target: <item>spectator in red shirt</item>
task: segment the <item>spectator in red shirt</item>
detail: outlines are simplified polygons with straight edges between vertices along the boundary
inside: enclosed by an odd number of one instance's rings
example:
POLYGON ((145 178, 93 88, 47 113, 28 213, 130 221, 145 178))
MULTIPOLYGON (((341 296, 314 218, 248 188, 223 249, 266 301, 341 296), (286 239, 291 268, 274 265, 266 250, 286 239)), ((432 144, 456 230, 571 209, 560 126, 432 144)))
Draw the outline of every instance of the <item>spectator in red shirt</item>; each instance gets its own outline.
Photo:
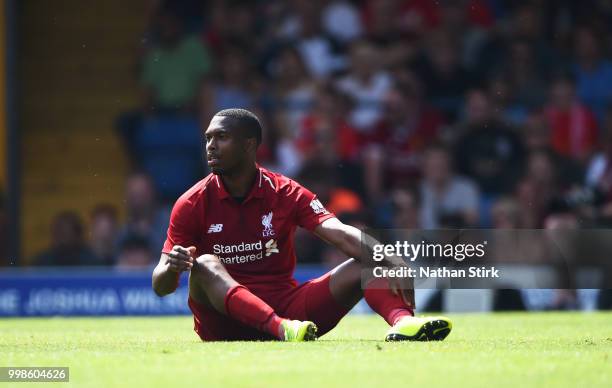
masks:
POLYGON ((454 1, 408 0, 368 0, 364 8, 363 18, 368 31, 375 34, 386 28, 404 32, 423 32, 440 26, 447 18, 448 9, 463 10, 468 23, 472 26, 488 28, 492 26, 494 21, 492 12, 484 0, 454 1))
POLYGON ((357 158, 361 139, 354 128, 349 123, 347 117, 350 106, 350 102, 347 97, 329 86, 323 86, 318 90, 313 111, 304 118, 296 140, 296 145, 302 159, 305 163, 314 160, 332 163, 338 160, 353 161, 357 158))
POLYGON ((553 149, 562 156, 574 158, 580 161, 586 161, 593 151, 598 137, 597 122, 592 112, 576 98, 574 82, 566 77, 560 77, 554 81, 551 87, 549 102, 545 109, 545 114, 551 130, 551 141, 553 149))
POLYGON ((425 148, 437 139, 444 120, 438 112, 423 102, 415 82, 395 86, 387 95, 385 99, 385 119, 379 123, 374 136, 370 137, 368 143, 373 146, 366 147, 364 158, 365 184, 371 198, 380 198, 386 182, 399 182, 415 178, 419 174, 422 154, 425 148))

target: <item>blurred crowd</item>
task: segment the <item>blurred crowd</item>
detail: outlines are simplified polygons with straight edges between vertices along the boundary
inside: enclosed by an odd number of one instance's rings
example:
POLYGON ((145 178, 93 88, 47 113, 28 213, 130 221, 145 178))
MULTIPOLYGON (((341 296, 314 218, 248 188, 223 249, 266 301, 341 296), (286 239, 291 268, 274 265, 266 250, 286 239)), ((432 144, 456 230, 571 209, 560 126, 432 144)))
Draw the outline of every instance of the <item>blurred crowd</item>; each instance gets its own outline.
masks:
MULTIPOLYGON (((142 171, 144 155, 138 151, 138 130, 143 122, 157 117, 195 120, 204 129, 215 111, 239 106, 256 112, 265 126, 264 141, 258 156, 260 164, 291 177, 317 193, 328 209, 353 226, 387 228, 594 228, 612 225, 612 5, 607 1, 418 0, 162 1, 150 2, 148 30, 143 33, 135 74, 141 83, 142 105, 118 119, 118 127, 135 170, 142 171)), ((127 178, 125 222, 119 222, 116 208, 103 204, 92 210, 87 234, 83 221, 71 212, 59 214, 52 225, 52 246, 33 260, 40 265, 101 264, 135 268, 158 261, 173 199, 156 193, 156 179, 138 171, 127 178)), ((342 257, 305 233, 297 234, 299 261, 335 265, 342 257)), ((185 184, 191 185, 207 172, 202 164, 201 174, 185 184)))
POLYGON ((160 202, 156 194, 152 180, 148 175, 138 172, 132 174, 127 178, 125 192, 125 221, 120 223, 117 208, 109 204, 101 204, 92 209, 87 222, 83 221, 76 212, 70 211, 59 212, 54 219, 50 228, 50 247, 32 258, 32 264, 43 266, 116 266, 120 268, 141 268, 149 266, 158 260, 161 248, 166 238, 166 231, 170 214, 168 206, 160 202))

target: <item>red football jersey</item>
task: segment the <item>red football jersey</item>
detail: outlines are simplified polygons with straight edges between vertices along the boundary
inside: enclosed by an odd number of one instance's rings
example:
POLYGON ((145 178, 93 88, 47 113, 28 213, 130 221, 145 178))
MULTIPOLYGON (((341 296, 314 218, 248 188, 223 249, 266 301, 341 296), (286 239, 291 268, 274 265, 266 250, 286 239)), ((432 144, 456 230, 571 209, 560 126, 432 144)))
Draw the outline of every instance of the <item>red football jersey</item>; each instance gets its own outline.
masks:
POLYGON ((293 275, 296 263, 294 244, 294 233, 297 225, 312 231, 318 224, 335 216, 326 210, 314 194, 291 179, 258 166, 258 175, 250 192, 242 203, 237 202, 227 192, 221 179, 212 173, 192 187, 179 198, 173 208, 163 252, 169 253, 174 245, 179 245, 184 247, 195 246, 197 255, 212 254, 218 255, 231 276, 240 283, 252 289, 278 289, 296 285, 293 275))

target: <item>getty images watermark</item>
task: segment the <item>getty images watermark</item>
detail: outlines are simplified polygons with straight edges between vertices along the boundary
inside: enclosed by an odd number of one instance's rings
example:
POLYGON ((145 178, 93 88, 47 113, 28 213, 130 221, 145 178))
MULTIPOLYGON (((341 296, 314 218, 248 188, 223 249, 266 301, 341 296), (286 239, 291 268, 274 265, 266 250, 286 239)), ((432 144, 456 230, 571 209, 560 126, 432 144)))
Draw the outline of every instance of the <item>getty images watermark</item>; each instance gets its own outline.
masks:
MULTIPOLYGON (((479 243, 465 243, 451 244, 433 243, 422 241, 418 243, 413 243, 406 241, 396 241, 392 244, 372 244, 372 260, 379 263, 390 257, 400 257, 413 264, 417 259, 447 259, 462 263, 465 259, 482 258, 486 255, 485 249, 488 244, 486 240, 479 243)), ((448 266, 420 266, 416 267, 404 266, 393 267, 381 266, 374 266, 371 274, 376 278, 393 278, 397 277, 410 278, 500 278, 499 270, 493 266, 470 266, 466 268, 452 268, 448 266)))
POLYGON ((443 289, 453 288, 460 289, 497 289, 520 288, 545 289, 554 288, 612 288, 612 262, 609 258, 612 251, 612 229, 551 230, 539 229, 525 230, 469 229, 445 230, 367 229, 362 235, 362 257, 365 265, 362 271, 362 287, 376 278, 404 278, 409 280, 407 287, 443 289))

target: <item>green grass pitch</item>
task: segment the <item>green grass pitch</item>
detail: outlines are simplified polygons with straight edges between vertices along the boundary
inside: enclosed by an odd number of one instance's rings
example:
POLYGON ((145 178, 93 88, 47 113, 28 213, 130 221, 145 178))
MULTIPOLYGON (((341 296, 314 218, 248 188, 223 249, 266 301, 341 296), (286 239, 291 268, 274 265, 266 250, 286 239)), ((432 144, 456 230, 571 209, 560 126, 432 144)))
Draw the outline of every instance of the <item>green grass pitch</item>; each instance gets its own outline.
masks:
MULTIPOLYGON (((426 343, 386 343, 382 341, 387 326, 378 316, 350 316, 328 335, 315 342, 305 343, 246 343, 201 343, 192 330, 192 319, 187 317, 166 318, 0 319, 0 366, 70 366, 70 384, 53 383, 57 386, 141 387, 212 386, 287 387, 449 387, 466 386, 522 387, 527 386, 612 387, 612 313, 510 313, 509 314, 451 315, 455 329, 444 342, 426 343)), ((39 383, 17 383, 16 387, 46 385, 39 383)))

